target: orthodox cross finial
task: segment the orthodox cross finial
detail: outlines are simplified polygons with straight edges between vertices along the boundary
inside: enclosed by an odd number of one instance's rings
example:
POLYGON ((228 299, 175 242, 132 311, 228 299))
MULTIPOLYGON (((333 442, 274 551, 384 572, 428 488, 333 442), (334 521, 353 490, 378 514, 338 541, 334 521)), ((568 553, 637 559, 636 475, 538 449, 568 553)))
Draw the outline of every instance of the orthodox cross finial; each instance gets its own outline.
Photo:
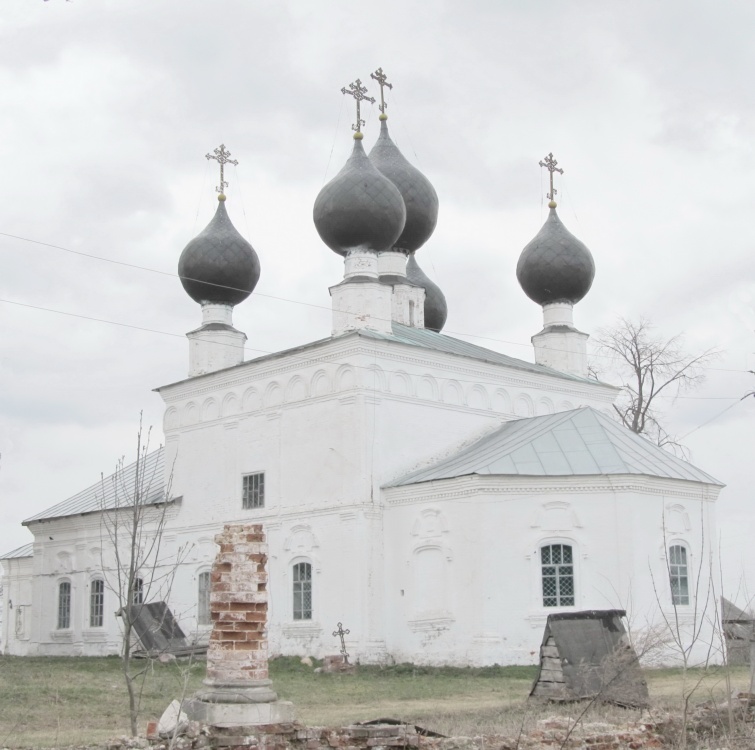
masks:
POLYGON ((539 166, 544 167, 549 171, 550 185, 550 191, 546 196, 550 201, 549 205, 552 209, 556 207, 555 197, 558 191, 554 189, 553 179, 554 171, 563 174, 565 171, 557 166, 558 163, 551 151, 544 159, 539 162, 539 166))
POLYGON ((381 113, 380 119, 383 120, 387 119, 387 115, 385 113, 387 106, 384 99, 384 87, 392 88, 392 84, 387 82, 387 77, 380 66, 375 72, 370 74, 372 79, 376 80, 380 87, 380 92, 381 104, 378 106, 381 113))
POLYGON ((225 200, 224 189, 228 184, 224 179, 224 165, 227 164, 237 165, 238 161, 229 158, 231 154, 222 143, 219 148, 214 149, 213 154, 207 153, 205 158, 209 160, 211 159, 216 160, 220 166, 220 183, 216 190, 219 194, 219 200, 225 200))
POLYGON ((333 633, 333 637, 340 637, 341 647, 340 652, 344 659, 344 664, 348 665, 349 663, 348 659, 350 655, 347 653, 344 636, 350 634, 350 629, 343 629, 341 622, 337 622, 337 629, 333 633))
POLYGON ((354 131, 354 139, 361 140, 362 136, 360 128, 366 123, 361 117, 361 101, 367 101, 374 104, 375 98, 366 96, 367 88, 363 86, 360 79, 356 79, 355 82, 351 83, 348 88, 344 87, 341 90, 342 94, 347 94, 355 98, 356 104, 356 124, 351 126, 354 131))

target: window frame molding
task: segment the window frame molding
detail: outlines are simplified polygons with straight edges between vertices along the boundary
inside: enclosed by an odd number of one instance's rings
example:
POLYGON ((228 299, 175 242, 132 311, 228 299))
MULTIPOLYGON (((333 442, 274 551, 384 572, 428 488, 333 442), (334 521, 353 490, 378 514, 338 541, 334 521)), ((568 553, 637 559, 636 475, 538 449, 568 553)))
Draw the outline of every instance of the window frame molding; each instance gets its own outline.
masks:
POLYGON ((86 622, 86 629, 92 631, 99 632, 106 627, 105 622, 105 599, 106 583, 104 575, 100 574, 93 574, 88 581, 88 595, 87 599, 88 603, 86 622), (96 581, 102 583, 102 591, 98 594, 101 598, 101 602, 100 625, 92 625, 93 613, 93 609, 94 585, 96 581))
POLYGON ((580 598, 583 585, 582 576, 581 557, 587 556, 582 547, 575 538, 559 535, 547 535, 536 539, 534 551, 527 555, 533 564, 532 571, 534 611, 532 614, 536 617, 559 612, 579 611, 580 606, 580 598), (545 606, 544 602, 543 587, 542 565, 541 558, 543 548, 551 545, 563 545, 570 546, 572 550, 572 565, 574 596, 574 605, 567 605, 545 606))
POLYGON ((297 624, 309 624, 315 622, 314 592, 315 588, 314 584, 316 568, 314 560, 306 556, 293 557, 289 564, 289 569, 291 578, 290 599, 290 622, 297 624), (295 570, 297 566, 303 564, 309 565, 309 587, 310 605, 308 618, 295 618, 296 609, 295 608, 296 594, 295 587, 297 583, 295 579, 295 570))
POLYGON ((56 612, 55 625, 53 632, 63 636, 69 633, 73 630, 74 595, 74 588, 72 580, 68 575, 60 578, 56 579, 56 612), (68 583, 68 625, 64 627, 59 626, 60 620, 60 588, 63 583, 68 583))
POLYGON ((242 511, 263 511, 267 509, 267 483, 266 472, 263 468, 259 470, 251 471, 241 473, 241 499, 240 506, 242 511), (247 477, 262 476, 262 502, 258 505, 245 505, 245 486, 247 477))
POLYGON ((668 606, 673 610, 680 610, 684 612, 690 611, 695 599, 694 592, 694 585, 692 573, 694 556, 692 552, 691 546, 685 539, 677 537, 664 540, 664 546, 662 550, 662 559, 664 567, 664 575, 668 582, 668 606), (684 550, 686 559, 685 563, 687 583, 687 602, 683 603, 675 602, 672 584, 671 559, 671 549, 678 546, 684 550))

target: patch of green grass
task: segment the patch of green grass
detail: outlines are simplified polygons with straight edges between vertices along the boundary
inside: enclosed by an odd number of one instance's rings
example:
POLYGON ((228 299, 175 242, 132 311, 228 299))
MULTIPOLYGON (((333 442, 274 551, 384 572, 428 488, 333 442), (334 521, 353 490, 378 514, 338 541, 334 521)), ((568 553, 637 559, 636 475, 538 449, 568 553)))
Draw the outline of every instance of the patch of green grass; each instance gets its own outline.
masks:
MULTIPOLYGON (((555 705, 527 699, 537 669, 533 667, 435 668, 402 664, 386 667, 360 666, 355 675, 319 674, 296 658, 279 658, 270 662, 270 673, 280 698, 294 702, 298 719, 306 725, 334 726, 384 717, 400 719, 447 734, 470 735, 485 733, 516 734, 521 727, 528 728, 545 715, 579 716, 585 703, 555 705)), ((127 733, 127 695, 118 658, 0 657, 0 747, 37 748, 104 743, 107 739, 127 733)), ((136 665, 145 668, 139 726, 143 733, 148 720, 158 718, 173 698, 189 697, 200 688, 205 670, 204 662, 163 664, 145 661, 136 665)), ((646 675, 654 704, 667 708, 678 707, 681 701, 681 676, 678 670, 647 670, 646 675)), ((687 685, 700 683, 694 702, 725 697, 726 685, 722 669, 692 670, 687 674, 687 685)), ((637 712, 596 705, 587 712, 585 721, 626 721, 637 717, 637 712)), ((733 686, 747 686, 748 668, 732 669, 733 686)))

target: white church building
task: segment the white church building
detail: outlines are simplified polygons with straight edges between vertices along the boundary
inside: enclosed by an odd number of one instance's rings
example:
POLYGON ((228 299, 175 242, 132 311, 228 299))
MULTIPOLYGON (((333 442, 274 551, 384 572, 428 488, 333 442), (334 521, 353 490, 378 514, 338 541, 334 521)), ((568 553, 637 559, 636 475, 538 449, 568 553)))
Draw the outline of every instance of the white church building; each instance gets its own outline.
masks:
MULTIPOLYGON (((405 159, 390 138, 384 111, 378 140, 367 155, 357 121, 352 157, 314 201, 314 222, 324 244, 344 258, 344 279, 332 287, 332 330, 310 344, 244 362, 245 335, 232 326, 232 310, 252 293, 261 272, 258 256, 228 218, 222 174, 217 214, 180 255, 179 273, 186 292, 202 307, 202 325, 189 333, 189 377, 157 389, 164 401, 164 447, 147 455, 139 467, 147 489, 141 500, 165 509, 159 570, 178 560, 170 589, 156 583, 154 569, 140 571, 139 601, 165 599, 189 640, 205 641, 209 634, 209 570, 216 551, 213 539, 226 522, 262 523, 269 542, 270 653, 322 656, 340 648, 332 633, 339 622, 350 631, 346 642, 352 661, 471 665, 536 663, 546 617, 553 612, 625 608, 636 629, 669 619, 691 632, 713 614, 708 607, 708 540, 715 540, 715 505, 722 483, 623 427, 611 416, 618 389, 587 376, 586 334, 573 327, 572 307, 589 291, 596 270, 589 250, 562 225, 551 191, 550 214, 539 233, 522 252, 516 272, 524 292, 543 309, 543 329, 533 336, 534 364, 441 334, 448 310, 442 292, 419 268, 415 255, 435 229, 439 202, 430 181, 405 159)), ((107 479, 25 521, 35 542, 0 557, 3 573, 1 651, 20 655, 111 655, 120 651, 119 603, 112 585, 112 543, 103 529, 125 503, 107 479)), ((124 467, 120 486, 131 486, 135 466, 124 467)), ((215 152, 222 165, 229 155, 222 147, 215 152)))

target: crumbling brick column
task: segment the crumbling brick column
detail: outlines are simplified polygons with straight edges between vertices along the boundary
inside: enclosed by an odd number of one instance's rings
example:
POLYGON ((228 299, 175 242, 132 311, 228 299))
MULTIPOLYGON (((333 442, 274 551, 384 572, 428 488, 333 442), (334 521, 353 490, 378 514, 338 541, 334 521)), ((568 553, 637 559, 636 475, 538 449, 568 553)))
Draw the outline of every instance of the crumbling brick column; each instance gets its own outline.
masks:
POLYGON ((266 564, 268 551, 262 526, 258 525, 226 525, 223 532, 214 538, 220 549, 215 559, 211 573, 210 606, 213 625, 207 657, 207 681, 223 683, 245 681, 264 681, 268 679, 267 610, 268 605, 266 564))
POLYGON ((268 602, 266 562, 268 550, 262 526, 258 524, 229 524, 214 538, 220 549, 211 569, 210 608, 213 625, 207 656, 206 689, 196 695, 189 707, 195 718, 212 723, 265 724, 293 720, 293 706, 289 703, 279 702, 268 675, 267 612, 268 602))

